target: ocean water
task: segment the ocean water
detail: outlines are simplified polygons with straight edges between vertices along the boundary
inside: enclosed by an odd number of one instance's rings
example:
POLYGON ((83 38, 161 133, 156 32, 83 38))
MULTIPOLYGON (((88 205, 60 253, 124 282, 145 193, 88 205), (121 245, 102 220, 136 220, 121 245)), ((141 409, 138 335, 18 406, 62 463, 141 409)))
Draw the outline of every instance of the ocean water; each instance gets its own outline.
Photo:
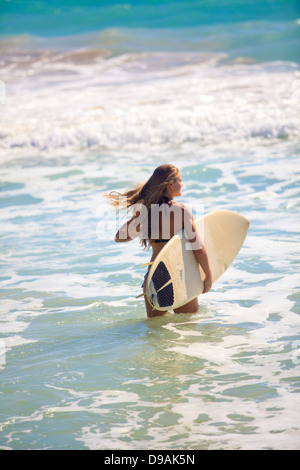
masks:
POLYGON ((5 2, 1 5, 0 28, 0 91, 1 113, 0 144, 0 231, 1 235, 0 310, 0 449, 181 449, 194 451, 204 449, 300 449, 299 372, 300 357, 299 295, 299 214, 300 112, 299 5, 293 1, 155 2, 75 2, 5 2), (143 300, 138 297, 150 252, 142 250, 137 241, 115 245, 114 235, 121 221, 106 204, 102 194, 113 189, 121 190, 147 179, 157 165, 172 162, 180 168, 184 183, 182 201, 192 206, 195 216, 221 209, 237 211, 250 220, 250 230, 238 257, 209 293, 199 297, 200 307, 198 315, 170 315, 147 320, 143 300))

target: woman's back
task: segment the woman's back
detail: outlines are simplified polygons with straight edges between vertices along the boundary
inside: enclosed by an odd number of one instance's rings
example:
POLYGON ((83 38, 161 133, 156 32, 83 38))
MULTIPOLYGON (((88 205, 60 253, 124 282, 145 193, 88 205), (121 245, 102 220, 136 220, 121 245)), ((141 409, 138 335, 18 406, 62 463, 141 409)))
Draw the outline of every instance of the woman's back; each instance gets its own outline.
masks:
POLYGON ((174 201, 170 201, 154 208, 151 212, 151 239, 150 241, 153 252, 151 260, 152 262, 157 255, 169 240, 184 227, 183 209, 183 205, 174 201))

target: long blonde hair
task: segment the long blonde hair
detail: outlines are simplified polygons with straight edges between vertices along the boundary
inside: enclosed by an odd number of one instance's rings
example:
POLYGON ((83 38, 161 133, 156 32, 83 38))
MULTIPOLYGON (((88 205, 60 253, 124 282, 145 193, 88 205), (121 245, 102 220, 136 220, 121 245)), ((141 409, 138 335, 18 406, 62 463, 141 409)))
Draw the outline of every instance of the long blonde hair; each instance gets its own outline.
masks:
MULTIPOLYGON (((127 209, 136 204, 143 204, 147 209, 149 223, 150 221, 151 213, 151 204, 162 204, 165 194, 167 185, 178 177, 179 170, 176 166, 169 164, 165 164, 157 167, 154 171, 151 177, 144 183, 129 189, 122 193, 115 191, 103 194, 104 197, 108 199, 109 203, 117 210, 127 209)), ((145 248, 150 246, 150 231, 148 233, 148 239, 142 239, 141 243, 145 248)), ((150 223, 148 225, 150 230, 150 223)))

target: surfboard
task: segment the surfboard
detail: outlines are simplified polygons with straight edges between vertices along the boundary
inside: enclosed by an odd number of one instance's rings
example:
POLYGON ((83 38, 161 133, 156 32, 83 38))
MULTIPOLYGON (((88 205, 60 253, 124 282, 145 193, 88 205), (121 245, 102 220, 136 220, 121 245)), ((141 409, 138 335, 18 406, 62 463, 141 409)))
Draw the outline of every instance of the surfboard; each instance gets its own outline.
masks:
MULTIPOLYGON (((185 236, 184 230, 181 230, 173 237, 169 241, 159 253, 152 264, 146 281, 145 294, 151 306, 157 310, 166 310, 178 308, 203 293, 205 274, 196 260, 191 245, 185 236)), ((212 273, 213 283, 219 279, 232 263, 240 251, 246 237, 250 223, 246 218, 234 212, 224 210, 210 213, 196 219, 195 224, 207 252, 212 273)))

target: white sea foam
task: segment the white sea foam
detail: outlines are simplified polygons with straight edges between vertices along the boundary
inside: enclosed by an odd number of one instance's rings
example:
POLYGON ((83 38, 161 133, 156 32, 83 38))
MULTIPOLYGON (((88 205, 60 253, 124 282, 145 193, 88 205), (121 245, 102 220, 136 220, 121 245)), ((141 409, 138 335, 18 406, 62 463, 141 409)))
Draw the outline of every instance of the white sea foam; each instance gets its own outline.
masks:
POLYGON ((78 149, 131 150, 167 149, 193 145, 195 149, 200 145, 230 143, 251 145, 266 141, 299 140, 300 132, 298 88, 300 83, 298 67, 295 63, 278 62, 257 64, 223 63, 224 56, 216 54, 186 54, 140 53, 100 59, 83 65, 66 61, 59 55, 35 57, 20 69, 20 60, 3 69, 2 76, 7 85, 6 104, 2 106, 1 159, 31 152, 55 152, 78 149))
POLYGON ((3 447, 19 447, 21 432, 35 446, 37 433, 47 437, 47 446, 60 446, 58 441, 48 442, 49 431, 64 415, 70 447, 134 449, 139 448, 299 448, 296 386, 299 361, 299 326, 297 308, 299 297, 299 277, 297 269, 299 254, 299 151, 293 140, 300 127, 293 127, 296 115, 288 89, 297 72, 291 64, 230 64, 202 61, 164 69, 164 55, 158 70, 155 56, 135 56, 101 60, 102 75, 89 75, 96 65, 84 66, 71 80, 47 73, 34 75, 35 90, 25 68, 23 77, 10 83, 10 101, 4 107, 7 134, 2 138, 1 209, 1 331, 7 362, 1 365, 5 387, 7 416, 2 423, 3 447), (115 189, 120 191, 148 179, 156 165, 170 161, 180 168, 183 178, 183 201, 200 214, 219 209, 236 210, 251 221, 248 236, 236 260, 208 294, 200 298, 200 311, 196 316, 172 315, 159 319, 145 320, 144 298, 137 299, 145 271, 140 265, 149 261, 151 254, 140 250, 138 243, 114 244, 116 217, 105 204, 101 193, 115 189), (74 142, 84 147, 87 124, 95 126, 95 151, 70 152, 74 142), (276 139, 248 136, 266 117, 276 139), (40 127, 38 117, 47 107, 47 123, 40 127), (62 125, 66 144, 54 138, 62 125), (287 141, 279 138, 278 130, 284 122, 287 141), (108 150, 119 147, 116 152, 99 152, 100 140, 108 150), (23 404, 20 410, 15 408, 16 393, 23 404), (32 107, 24 107, 26 96, 32 97, 32 107), (193 138, 202 131, 203 146, 193 138), (204 124, 198 121, 203 110, 207 112, 204 124), (165 151, 156 151, 151 147, 154 141, 165 151), (173 135, 181 148, 174 152, 173 135), (13 147, 18 138, 23 143, 21 147, 13 147), (16 135, 27 120, 23 134, 16 135), (81 126, 78 141, 73 136, 81 126), (137 152, 123 149, 136 146, 137 152), (21 97, 21 87, 29 91, 21 97))

